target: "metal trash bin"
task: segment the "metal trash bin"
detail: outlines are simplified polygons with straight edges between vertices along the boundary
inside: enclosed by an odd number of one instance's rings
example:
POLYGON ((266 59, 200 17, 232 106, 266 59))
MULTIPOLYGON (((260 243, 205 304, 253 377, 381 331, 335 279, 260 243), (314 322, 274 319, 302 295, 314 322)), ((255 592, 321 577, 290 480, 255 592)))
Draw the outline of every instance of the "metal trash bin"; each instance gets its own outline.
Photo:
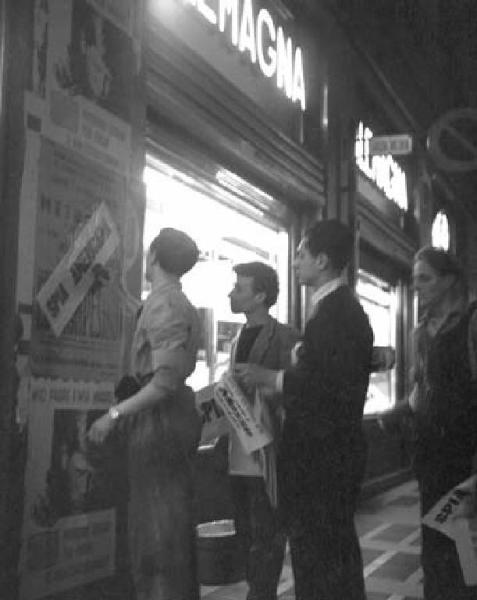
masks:
POLYGON ((226 519, 199 524, 196 528, 197 534, 197 551, 198 573, 199 582, 204 585, 223 585, 233 583, 244 579, 245 566, 243 558, 240 554, 239 546, 233 520, 226 519))

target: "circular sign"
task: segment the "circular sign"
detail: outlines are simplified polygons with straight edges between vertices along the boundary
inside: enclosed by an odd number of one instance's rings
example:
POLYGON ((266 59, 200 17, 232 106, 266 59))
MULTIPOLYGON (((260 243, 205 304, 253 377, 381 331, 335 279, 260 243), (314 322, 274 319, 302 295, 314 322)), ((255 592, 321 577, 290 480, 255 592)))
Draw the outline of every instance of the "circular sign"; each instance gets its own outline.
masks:
POLYGON ((431 126, 428 133, 427 144, 428 150, 438 167, 444 170, 452 172, 464 172, 477 169, 477 109, 471 108, 452 109, 431 126))

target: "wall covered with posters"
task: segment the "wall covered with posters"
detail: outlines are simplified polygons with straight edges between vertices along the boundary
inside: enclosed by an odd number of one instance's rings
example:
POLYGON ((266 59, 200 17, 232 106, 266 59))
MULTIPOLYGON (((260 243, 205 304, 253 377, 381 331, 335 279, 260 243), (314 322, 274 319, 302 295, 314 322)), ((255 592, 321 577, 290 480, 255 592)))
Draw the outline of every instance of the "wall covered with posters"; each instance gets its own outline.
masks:
POLYGON ((33 32, 31 87, 24 90, 24 157, 19 197, 16 301, 23 326, 22 349, 17 361, 19 380, 16 423, 27 432, 23 512, 19 569, 19 598, 27 600, 49 596, 68 597, 68 591, 112 575, 116 569, 117 487, 103 461, 94 461, 87 450, 86 434, 91 422, 114 402, 114 384, 126 368, 129 332, 139 305, 142 251, 142 223, 144 210, 142 129, 144 108, 139 84, 141 73, 140 39, 141 3, 121 0, 31 0, 33 32))

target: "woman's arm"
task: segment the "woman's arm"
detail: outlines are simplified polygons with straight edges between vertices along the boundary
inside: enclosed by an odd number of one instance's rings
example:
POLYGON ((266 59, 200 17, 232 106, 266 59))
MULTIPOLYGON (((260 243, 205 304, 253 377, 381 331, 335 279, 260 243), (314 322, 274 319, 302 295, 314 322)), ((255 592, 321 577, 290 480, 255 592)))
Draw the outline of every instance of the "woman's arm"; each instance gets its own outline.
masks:
POLYGON ((148 309, 143 326, 146 330, 151 352, 152 379, 134 394, 114 406, 104 415, 95 421, 88 432, 89 439, 94 443, 102 443, 118 421, 123 417, 132 415, 160 404, 172 396, 188 374, 188 354, 186 347, 189 334, 190 324, 180 302, 173 302, 172 298, 165 297, 152 298, 153 304, 148 309))
POLYGON ((116 405, 93 423, 88 433, 88 437, 91 442, 98 444, 102 443, 107 436, 112 430, 117 422, 123 417, 133 415, 143 410, 151 408, 159 404, 166 398, 170 396, 171 390, 165 386, 158 386, 156 377, 154 378, 137 392, 137 393, 116 405))

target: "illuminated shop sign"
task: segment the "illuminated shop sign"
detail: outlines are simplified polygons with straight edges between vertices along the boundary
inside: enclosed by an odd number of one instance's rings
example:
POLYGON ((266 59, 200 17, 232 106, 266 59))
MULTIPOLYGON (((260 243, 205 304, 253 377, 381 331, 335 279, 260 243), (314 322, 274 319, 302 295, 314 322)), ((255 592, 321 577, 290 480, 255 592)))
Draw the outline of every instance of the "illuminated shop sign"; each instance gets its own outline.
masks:
POLYGON ((449 222, 447 216, 444 211, 439 211, 435 217, 433 222, 431 236, 432 234, 432 246, 446 250, 449 250, 450 244, 450 231, 449 222))
POLYGON ((360 121, 358 128, 355 144, 355 155, 356 163, 360 170, 373 181, 384 193, 387 197, 398 205, 402 210, 407 210, 408 206, 407 198, 406 177, 405 173, 393 158, 389 155, 371 156, 369 147, 370 141, 373 136, 373 132, 360 121))
POLYGON ((281 26, 277 26, 270 12, 263 7, 255 14, 252 0, 182 0, 185 4, 194 7, 207 22, 218 29, 222 34, 226 35, 231 43, 254 64, 258 64, 259 69, 266 78, 275 79, 277 88, 283 90, 285 94, 293 103, 298 102, 302 110, 306 110, 306 97, 303 62, 303 55, 301 47, 295 45, 291 37, 286 34, 281 26))

